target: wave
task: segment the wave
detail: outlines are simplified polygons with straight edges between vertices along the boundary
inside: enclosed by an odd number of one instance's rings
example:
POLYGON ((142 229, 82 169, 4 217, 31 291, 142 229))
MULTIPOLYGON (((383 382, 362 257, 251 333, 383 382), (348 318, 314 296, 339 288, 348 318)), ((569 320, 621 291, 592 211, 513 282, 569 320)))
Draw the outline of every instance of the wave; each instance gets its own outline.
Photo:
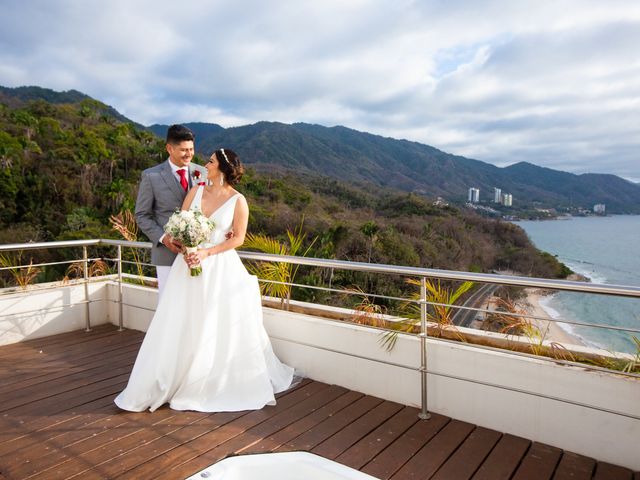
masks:
POLYGON ((552 294, 539 299, 539 304, 548 316, 552 319, 556 321, 556 325, 563 330, 569 335, 578 338, 584 345, 600 349, 605 348, 605 344, 600 344, 585 337, 578 332, 576 326, 562 322, 563 318, 561 313, 550 305, 555 299, 556 295, 552 294))
POLYGON ((570 261, 564 261, 565 264, 575 272, 579 274, 584 276, 594 283, 603 284, 607 283, 607 279, 604 275, 589 268, 587 265, 593 266, 594 264, 587 262, 582 262, 578 264, 574 262, 570 261))

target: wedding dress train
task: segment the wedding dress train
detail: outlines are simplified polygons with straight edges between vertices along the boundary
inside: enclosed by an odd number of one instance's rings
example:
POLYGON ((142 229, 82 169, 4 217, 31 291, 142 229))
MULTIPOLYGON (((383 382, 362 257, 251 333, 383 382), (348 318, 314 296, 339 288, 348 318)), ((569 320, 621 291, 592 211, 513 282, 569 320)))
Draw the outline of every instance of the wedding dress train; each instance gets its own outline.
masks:
MULTIPOLYGON (((154 410, 169 401, 171 409, 209 412, 249 410, 275 404, 274 394, 289 388, 293 378, 293 369, 281 363, 274 354, 263 324, 261 299, 257 278, 247 272, 235 250, 229 250, 206 258, 202 263, 202 274, 192 278, 182 255, 178 255, 172 266, 165 289, 138 355, 126 389, 116 397, 115 402, 122 409, 132 411, 154 410)), ((212 245, 223 242, 226 234, 231 229, 236 202, 240 193, 230 198, 211 215, 216 225, 211 241, 212 245)), ((192 203, 192 209, 199 209, 204 187, 200 187, 192 203)))

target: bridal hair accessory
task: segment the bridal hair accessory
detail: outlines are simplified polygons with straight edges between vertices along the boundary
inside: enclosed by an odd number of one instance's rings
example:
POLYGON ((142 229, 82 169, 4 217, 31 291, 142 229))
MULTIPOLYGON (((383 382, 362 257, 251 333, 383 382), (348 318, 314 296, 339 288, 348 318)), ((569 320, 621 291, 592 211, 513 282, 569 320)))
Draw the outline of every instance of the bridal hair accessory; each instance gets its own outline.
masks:
POLYGON ((224 150, 225 149, 220 149, 221 152, 223 156, 225 161, 226 161, 226 163, 230 165, 230 162, 224 150))

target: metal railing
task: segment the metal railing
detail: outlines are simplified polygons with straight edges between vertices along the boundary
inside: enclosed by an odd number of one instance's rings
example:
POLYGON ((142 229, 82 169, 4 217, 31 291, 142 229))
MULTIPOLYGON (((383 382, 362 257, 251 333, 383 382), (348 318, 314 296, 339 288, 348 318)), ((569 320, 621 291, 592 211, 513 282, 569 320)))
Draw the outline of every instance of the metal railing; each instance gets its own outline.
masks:
MULTIPOLYGON (((420 307, 419 333, 421 354, 420 365, 422 407, 419 416, 424 419, 429 418, 427 403, 427 374, 443 375, 428 369, 427 361, 428 317, 427 306, 443 306, 480 312, 488 312, 483 309, 456 305, 442 304, 428 301, 426 283, 428 279, 474 282, 508 286, 529 287, 560 291, 567 291, 633 298, 640 299, 640 287, 620 285, 599 284, 562 280, 556 280, 494 274, 477 273, 357 262, 238 251, 240 258, 249 261, 276 262, 350 271, 416 277, 420 279, 420 296, 418 300, 368 293, 364 295, 384 299, 418 303, 420 307)), ((0 252, 82 247, 82 259, 59 262, 42 263, 36 265, 41 266, 83 262, 83 279, 85 299, 81 303, 85 304, 86 331, 91 331, 90 310, 88 263, 97 259, 88 257, 88 246, 105 246, 116 247, 116 258, 103 258, 116 263, 117 273, 107 278, 117 280, 118 288, 118 328, 123 331, 123 283, 125 278, 135 276, 123 272, 122 265, 128 263, 134 263, 123 260, 122 248, 150 249, 152 243, 105 239, 81 240, 0 245, 0 252)), ((538 317, 514 313, 510 315, 592 327, 615 329, 630 332, 640 333, 640 329, 619 327, 538 317)), ((333 288, 300 284, 290 282, 286 285, 346 294, 350 292, 333 288)), ((26 268, 30 265, 18 265, 10 267, 2 267, 0 271, 12 268, 26 268)), ((572 363, 554 358, 555 363, 572 363)), ((588 368, 599 370, 608 369, 589 366, 588 368)), ((351 292, 355 295, 362 295, 362 292, 351 292)), ((450 375, 449 377, 460 380, 465 380, 450 375)), ((516 355, 524 355, 518 352, 510 352, 516 355)), ((479 348, 495 349, 487 346, 479 348)), ((0 318, 6 315, 0 314, 0 318)))

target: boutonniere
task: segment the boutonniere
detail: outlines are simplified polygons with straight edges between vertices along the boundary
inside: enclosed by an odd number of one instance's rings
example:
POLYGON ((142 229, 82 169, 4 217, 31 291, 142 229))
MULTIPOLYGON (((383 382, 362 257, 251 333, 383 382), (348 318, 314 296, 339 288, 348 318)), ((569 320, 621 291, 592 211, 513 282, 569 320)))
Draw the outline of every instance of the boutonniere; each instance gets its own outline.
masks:
POLYGON ((202 181, 198 182, 198 181, 200 178, 202 176, 200 171, 198 170, 194 170, 192 176, 195 182, 199 185, 206 185, 206 183, 202 181))

